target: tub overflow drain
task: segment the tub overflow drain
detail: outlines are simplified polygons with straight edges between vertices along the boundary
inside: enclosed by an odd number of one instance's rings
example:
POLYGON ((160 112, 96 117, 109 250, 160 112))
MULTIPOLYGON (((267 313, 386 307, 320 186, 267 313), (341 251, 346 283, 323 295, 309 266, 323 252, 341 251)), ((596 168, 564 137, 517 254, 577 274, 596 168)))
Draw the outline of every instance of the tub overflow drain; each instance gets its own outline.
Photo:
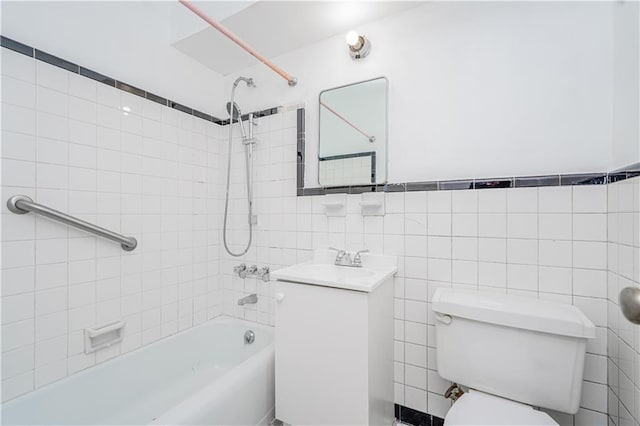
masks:
POLYGON ((252 344, 255 340, 255 335, 253 331, 251 330, 247 330, 244 335, 244 340, 246 344, 252 344))

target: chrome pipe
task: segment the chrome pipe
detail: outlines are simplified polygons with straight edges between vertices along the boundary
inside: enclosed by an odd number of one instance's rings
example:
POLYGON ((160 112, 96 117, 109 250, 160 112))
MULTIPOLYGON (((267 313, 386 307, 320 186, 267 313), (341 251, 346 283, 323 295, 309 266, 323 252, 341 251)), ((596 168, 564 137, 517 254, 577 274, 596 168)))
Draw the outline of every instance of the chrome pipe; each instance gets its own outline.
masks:
POLYGON ((137 240, 133 237, 124 236, 101 227, 40 204, 34 202, 30 197, 23 195, 16 195, 7 200, 7 206, 10 211, 16 214, 25 214, 30 212, 44 216, 59 222, 119 243, 124 251, 133 251, 137 246, 137 240))

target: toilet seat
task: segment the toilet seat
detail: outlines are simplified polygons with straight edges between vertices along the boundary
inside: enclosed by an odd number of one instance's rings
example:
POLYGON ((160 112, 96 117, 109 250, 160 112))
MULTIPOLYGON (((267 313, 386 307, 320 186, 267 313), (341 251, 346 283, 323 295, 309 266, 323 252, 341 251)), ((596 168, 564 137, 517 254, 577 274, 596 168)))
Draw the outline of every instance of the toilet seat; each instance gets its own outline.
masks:
POLYGON ((452 406, 445 417, 444 426, 471 425, 504 425, 559 426, 547 413, 535 410, 530 406, 474 390, 470 390, 457 400, 452 406))

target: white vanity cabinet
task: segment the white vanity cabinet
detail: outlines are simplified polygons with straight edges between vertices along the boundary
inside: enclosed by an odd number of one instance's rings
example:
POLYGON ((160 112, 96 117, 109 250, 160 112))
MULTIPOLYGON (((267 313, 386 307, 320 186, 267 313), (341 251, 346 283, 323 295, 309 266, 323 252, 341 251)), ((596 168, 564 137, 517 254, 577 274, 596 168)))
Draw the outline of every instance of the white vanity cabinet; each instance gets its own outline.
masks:
MULTIPOLYGON (((393 282, 394 264, 392 273, 367 290, 356 290, 313 284, 287 281, 284 274, 275 273, 275 330, 276 418, 292 425, 392 425, 394 416, 393 403, 393 282)), ((344 273, 353 273, 352 268, 345 268, 344 273)))

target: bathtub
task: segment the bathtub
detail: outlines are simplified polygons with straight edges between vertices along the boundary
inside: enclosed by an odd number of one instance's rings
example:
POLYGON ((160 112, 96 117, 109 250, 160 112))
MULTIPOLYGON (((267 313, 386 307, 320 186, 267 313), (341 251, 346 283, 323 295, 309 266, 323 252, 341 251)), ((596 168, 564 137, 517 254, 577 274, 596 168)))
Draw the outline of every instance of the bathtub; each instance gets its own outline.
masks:
POLYGON ((225 317, 221 317, 101 364, 2 404, 2 424, 53 424, 60 425, 83 424, 116 424, 159 425, 164 424, 249 425, 268 424, 274 415, 274 349, 272 328, 225 317), (244 344, 244 332, 250 329, 256 334, 253 344, 244 344))

